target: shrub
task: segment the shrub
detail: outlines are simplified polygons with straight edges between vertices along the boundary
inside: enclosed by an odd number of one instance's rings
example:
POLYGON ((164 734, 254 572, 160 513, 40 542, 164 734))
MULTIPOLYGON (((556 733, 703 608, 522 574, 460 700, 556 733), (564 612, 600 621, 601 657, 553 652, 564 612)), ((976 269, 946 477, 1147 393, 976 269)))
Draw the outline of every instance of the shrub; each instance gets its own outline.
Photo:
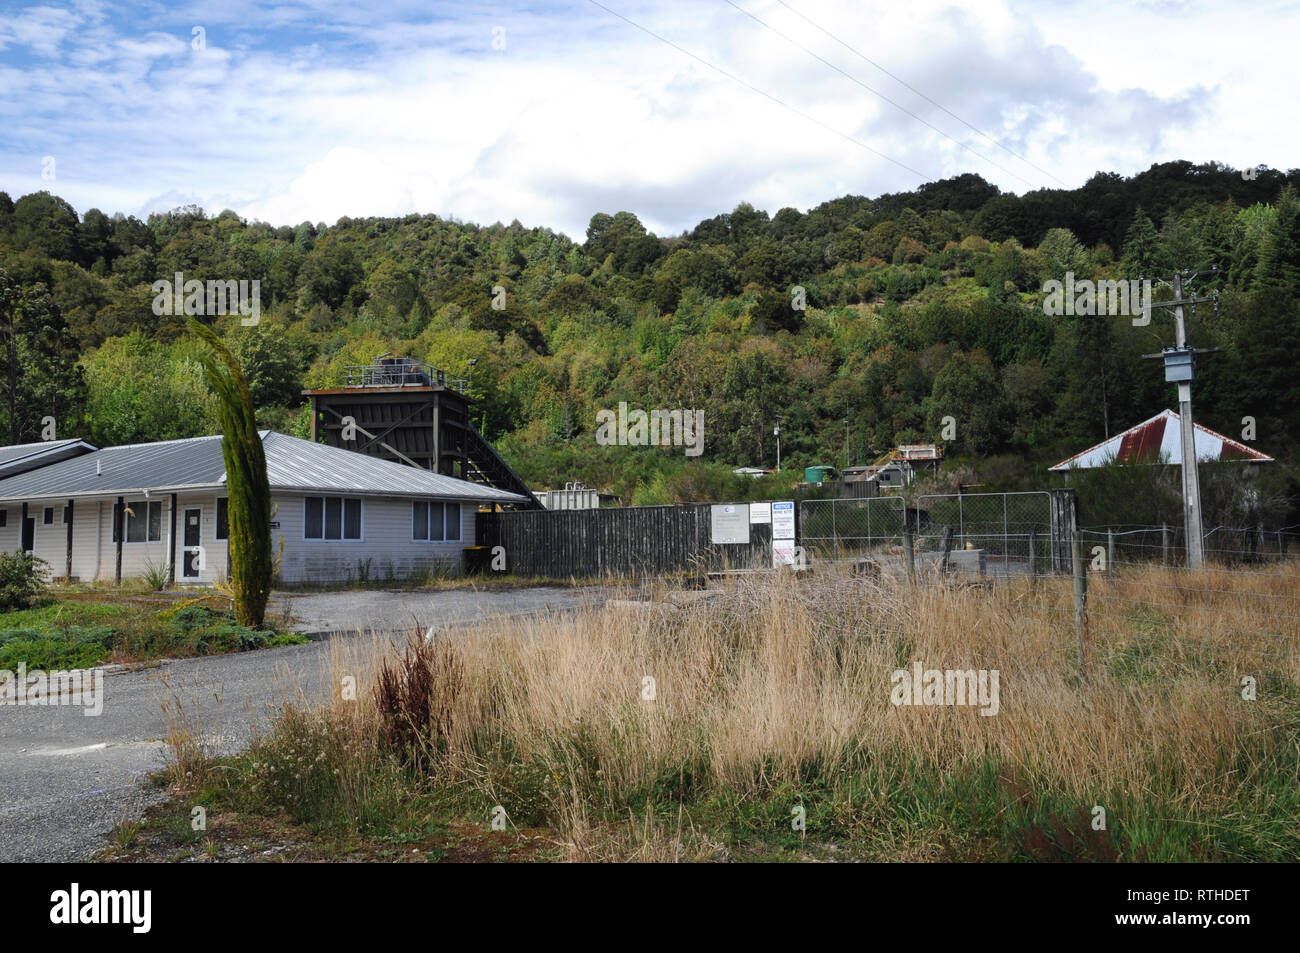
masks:
POLYGON ((157 561, 149 559, 144 562, 141 578, 149 589, 159 591, 167 588, 170 578, 169 565, 164 561, 157 561))
POLYGON ((44 574, 49 565, 43 560, 19 550, 12 553, 0 553, 0 610, 27 609, 45 592, 44 574))
POLYGON ((464 666, 449 644, 426 639, 417 631, 412 633, 403 657, 396 661, 386 661, 378 674, 374 691, 377 708, 383 720, 386 744, 407 764, 418 770, 427 763, 431 755, 445 750, 452 726, 455 703, 464 685, 464 666))

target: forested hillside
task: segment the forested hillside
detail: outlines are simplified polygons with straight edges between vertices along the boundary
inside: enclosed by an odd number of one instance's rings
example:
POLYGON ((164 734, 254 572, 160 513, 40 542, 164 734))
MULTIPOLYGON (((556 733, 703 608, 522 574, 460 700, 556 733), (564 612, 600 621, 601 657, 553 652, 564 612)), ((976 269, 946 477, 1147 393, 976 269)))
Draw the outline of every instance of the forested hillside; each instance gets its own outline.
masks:
POLYGON ((258 328, 241 327, 237 315, 216 322, 247 368, 264 425, 305 434, 302 388, 340 383, 344 365, 367 363, 383 352, 409 355, 463 376, 473 358, 472 393, 486 434, 529 482, 541 488, 579 479, 643 502, 704 497, 732 466, 775 464, 773 425, 782 422, 782 468, 867 462, 897 442, 938 441, 943 416, 953 416, 958 429, 947 450, 991 485, 1012 487, 1045 482, 1043 467, 1175 403, 1158 361, 1141 358, 1172 343, 1171 321, 1161 310, 1144 329, 1125 317, 1048 317, 1042 308, 1042 283, 1072 270, 1077 278, 1134 278, 1217 264, 1218 311, 1203 304, 1188 329, 1194 345, 1224 350, 1201 359, 1195 393, 1198 422, 1238 438, 1246 415, 1256 419, 1256 446, 1288 464, 1298 462, 1300 334, 1300 172, 1261 171, 1253 181, 1224 166, 1170 162, 1130 178, 1100 172, 1079 189, 1006 195, 974 174, 936 182, 909 193, 835 198, 803 214, 787 207, 772 214, 743 204, 673 238, 649 234, 632 210, 594 216, 581 242, 540 227, 469 224, 425 214, 278 227, 187 207, 141 220, 92 209, 83 216, 50 192, 0 199, 0 308, 9 374, 0 434, 17 441, 40 440, 42 417, 55 416, 59 436, 83 436, 101 445, 214 433, 216 413, 182 317, 154 316, 150 286, 157 279, 260 279, 262 318, 258 328), (623 400, 635 407, 703 409, 705 455, 689 460, 680 450, 595 446, 595 414, 623 400), (806 289, 807 310, 791 308, 795 285, 806 289), (493 286, 505 288, 505 309, 493 309, 493 286))

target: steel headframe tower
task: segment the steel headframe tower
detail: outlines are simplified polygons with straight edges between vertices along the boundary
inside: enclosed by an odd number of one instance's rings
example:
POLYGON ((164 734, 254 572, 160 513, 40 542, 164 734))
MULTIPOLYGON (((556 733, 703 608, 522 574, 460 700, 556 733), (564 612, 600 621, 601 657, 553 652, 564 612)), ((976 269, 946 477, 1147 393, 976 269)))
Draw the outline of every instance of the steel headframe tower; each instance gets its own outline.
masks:
MULTIPOLYGON (((1156 306, 1172 310, 1175 321, 1175 346, 1163 349, 1161 354, 1151 357, 1163 357, 1166 382, 1177 383, 1178 394, 1182 460, 1181 467, 1184 520, 1188 569, 1200 570, 1204 563, 1203 524, 1191 397, 1191 383, 1194 378, 1195 354, 1217 349, 1199 350, 1188 346, 1184 316, 1184 305, 1190 305, 1194 318, 1197 303, 1212 301, 1217 314, 1218 302, 1217 291, 1208 296, 1183 298, 1183 284, 1193 282, 1201 273, 1186 270, 1175 274, 1168 281, 1158 279, 1172 287, 1174 297, 1171 301, 1151 302, 1156 306)), ((1211 274, 1218 274, 1216 265, 1211 267, 1211 274)))

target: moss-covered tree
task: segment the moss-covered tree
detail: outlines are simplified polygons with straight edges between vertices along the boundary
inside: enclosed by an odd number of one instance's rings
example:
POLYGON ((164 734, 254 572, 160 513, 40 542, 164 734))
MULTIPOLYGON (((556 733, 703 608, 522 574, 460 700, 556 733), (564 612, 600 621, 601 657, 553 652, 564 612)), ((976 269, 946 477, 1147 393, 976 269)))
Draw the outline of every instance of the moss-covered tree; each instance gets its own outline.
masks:
POLYGON ((211 350, 199 355, 209 384, 218 398, 218 418, 222 434, 222 448, 228 491, 229 539, 231 574, 236 622, 254 628, 261 627, 272 581, 271 516, 271 497, 263 444, 257 426, 254 406, 247 381, 237 360, 212 329, 192 318, 190 328, 211 350))

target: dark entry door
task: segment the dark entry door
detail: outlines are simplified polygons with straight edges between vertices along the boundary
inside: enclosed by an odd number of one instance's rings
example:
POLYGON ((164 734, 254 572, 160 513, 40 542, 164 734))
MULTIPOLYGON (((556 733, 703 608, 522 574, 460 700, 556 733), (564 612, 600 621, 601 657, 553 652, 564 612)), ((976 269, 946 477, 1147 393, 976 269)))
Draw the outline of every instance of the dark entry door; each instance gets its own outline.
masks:
POLYGON ((184 512, 183 531, 183 577, 197 579, 200 574, 201 508, 186 508, 184 512))
POLYGON ((36 521, 34 517, 28 517, 23 520, 21 535, 21 544, 23 551, 30 553, 34 550, 34 537, 36 521))

